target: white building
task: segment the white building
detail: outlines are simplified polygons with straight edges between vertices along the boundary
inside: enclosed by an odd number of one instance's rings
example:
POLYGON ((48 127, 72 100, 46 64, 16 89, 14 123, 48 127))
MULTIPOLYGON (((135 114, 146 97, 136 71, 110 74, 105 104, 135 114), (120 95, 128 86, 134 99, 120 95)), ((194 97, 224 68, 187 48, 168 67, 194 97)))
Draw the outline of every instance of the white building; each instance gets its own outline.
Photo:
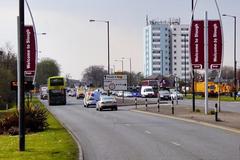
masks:
POLYGON ((181 79, 185 79, 185 67, 186 69, 186 79, 190 79, 190 64, 188 44, 188 25, 181 25, 179 19, 175 20, 165 21, 150 21, 144 29, 144 75, 145 77, 149 76, 153 74, 170 75, 175 75, 181 79), (186 67, 185 64, 185 50, 186 52, 186 67), (185 36, 186 38, 186 46, 185 43, 185 36))

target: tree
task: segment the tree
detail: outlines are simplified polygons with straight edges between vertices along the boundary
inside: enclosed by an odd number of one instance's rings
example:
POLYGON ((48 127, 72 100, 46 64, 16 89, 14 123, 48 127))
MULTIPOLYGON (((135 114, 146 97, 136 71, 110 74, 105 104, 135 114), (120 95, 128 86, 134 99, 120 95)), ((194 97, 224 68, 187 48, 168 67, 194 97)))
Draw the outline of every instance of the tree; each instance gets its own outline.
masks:
POLYGON ((49 58, 45 58, 41 60, 37 65, 36 82, 39 85, 46 84, 47 82, 48 77, 55 76, 59 76, 60 72, 60 68, 58 63, 54 60, 49 58))
POLYGON ((104 76, 107 75, 107 71, 104 68, 104 66, 100 66, 94 65, 95 66, 91 66, 87 68, 83 71, 83 76, 82 81, 87 82, 87 84, 92 85, 95 87, 102 87, 103 85, 104 76))
POLYGON ((224 66, 222 69, 221 73, 221 77, 225 80, 229 81, 228 82, 232 81, 233 83, 234 76, 234 72, 232 67, 228 66, 224 66))
POLYGON ((17 61, 16 56, 13 50, 13 47, 9 44, 11 43, 6 43, 6 44, 4 47, 0 48, 0 103, 11 103, 15 101, 15 94, 12 90, 11 92, 10 83, 10 82, 16 80, 17 70, 17 61))

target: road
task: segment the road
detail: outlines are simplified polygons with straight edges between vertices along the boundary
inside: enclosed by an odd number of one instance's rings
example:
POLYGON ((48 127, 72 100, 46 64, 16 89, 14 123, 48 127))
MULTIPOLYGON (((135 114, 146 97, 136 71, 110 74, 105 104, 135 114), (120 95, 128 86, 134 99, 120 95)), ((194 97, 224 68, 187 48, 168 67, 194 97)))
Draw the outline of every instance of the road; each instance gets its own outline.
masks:
MULTIPOLYGON (((181 121, 158 117, 130 111, 131 107, 122 107, 117 111, 106 111, 100 112, 93 108, 84 108, 81 100, 77 100, 74 98, 69 98, 66 106, 50 106, 48 108, 66 127, 72 131, 79 141, 83 149, 84 159, 87 160, 228 160, 240 160, 240 135, 226 131, 181 121)), ((46 100, 44 103, 47 105, 46 100)))

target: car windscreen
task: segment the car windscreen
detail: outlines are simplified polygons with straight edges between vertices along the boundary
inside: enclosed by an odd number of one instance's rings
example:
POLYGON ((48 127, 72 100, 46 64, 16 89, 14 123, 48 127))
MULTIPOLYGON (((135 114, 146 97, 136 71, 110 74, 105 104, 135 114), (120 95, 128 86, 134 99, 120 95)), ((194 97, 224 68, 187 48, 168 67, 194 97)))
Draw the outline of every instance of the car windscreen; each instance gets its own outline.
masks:
POLYGON ((160 94, 169 94, 169 92, 167 91, 159 91, 160 94))
POLYGON ((153 89, 152 88, 148 88, 143 91, 147 92, 153 92, 153 89))

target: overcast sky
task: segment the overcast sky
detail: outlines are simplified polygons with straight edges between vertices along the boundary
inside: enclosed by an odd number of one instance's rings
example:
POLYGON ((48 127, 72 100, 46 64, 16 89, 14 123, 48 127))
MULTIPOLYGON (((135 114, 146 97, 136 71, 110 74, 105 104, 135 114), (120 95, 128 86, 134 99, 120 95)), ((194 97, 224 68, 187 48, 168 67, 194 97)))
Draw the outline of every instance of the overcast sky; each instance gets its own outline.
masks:
MULTIPOLYGON (((110 20, 110 52, 111 68, 115 65, 116 70, 121 70, 121 63, 113 60, 123 57, 132 59, 132 69, 136 72, 143 72, 143 29, 146 23, 145 18, 147 14, 150 19, 168 20, 170 18, 181 18, 182 24, 189 24, 191 19, 191 0, 83 0, 27 0, 30 6, 35 20, 37 33, 46 32, 48 35, 38 35, 39 49, 39 58, 48 57, 55 59, 61 66, 62 75, 70 74, 74 79, 81 79, 83 70, 89 66, 94 65, 104 65, 107 70, 107 35, 105 23, 90 23, 88 19, 106 20, 110 20)), ((0 47, 4 46, 5 42, 10 42, 17 52, 17 33, 16 18, 18 15, 18 0, 0 0, 0 47)), ((224 47, 225 52, 224 59, 224 65, 233 66, 233 19, 228 17, 222 17, 223 23, 225 44, 224 47)), ((238 17, 237 24, 237 53, 240 48, 239 34, 240 36, 240 0, 218 0, 220 10, 222 13, 234 15, 238 17)), ((198 4, 196 10, 196 18, 200 19, 204 19, 204 13, 207 9, 209 13, 209 18, 218 18, 216 6, 214 4, 214 0, 198 0, 198 4)), ((31 24, 29 13, 25 10, 25 24, 31 24)), ((129 70, 129 60, 124 61, 124 70, 129 70)), ((238 66, 240 67, 239 53, 237 56, 238 66)))

